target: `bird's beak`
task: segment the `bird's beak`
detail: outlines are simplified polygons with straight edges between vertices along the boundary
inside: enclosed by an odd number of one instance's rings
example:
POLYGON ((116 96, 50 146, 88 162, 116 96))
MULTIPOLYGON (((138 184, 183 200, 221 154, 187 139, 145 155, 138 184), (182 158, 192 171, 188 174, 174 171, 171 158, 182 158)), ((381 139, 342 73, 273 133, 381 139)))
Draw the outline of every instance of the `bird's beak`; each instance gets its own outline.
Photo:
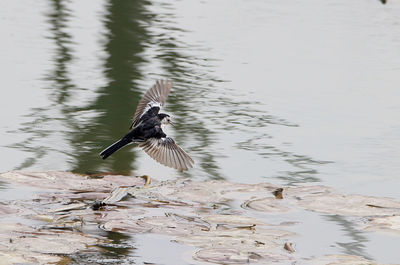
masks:
POLYGON ((175 126, 173 122, 171 120, 169 124, 174 127, 175 126))

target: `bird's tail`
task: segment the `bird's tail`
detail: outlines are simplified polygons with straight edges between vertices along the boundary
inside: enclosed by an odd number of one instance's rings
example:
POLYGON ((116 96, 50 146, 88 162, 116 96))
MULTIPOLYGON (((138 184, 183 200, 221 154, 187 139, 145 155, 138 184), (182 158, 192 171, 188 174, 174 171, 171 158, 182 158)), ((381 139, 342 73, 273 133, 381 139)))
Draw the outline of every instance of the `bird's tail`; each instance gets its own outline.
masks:
POLYGON ((112 154, 131 142, 131 140, 122 138, 124 139, 122 139, 116 142, 110 146, 108 147, 100 153, 100 156, 103 158, 101 159, 105 159, 108 157, 112 154))

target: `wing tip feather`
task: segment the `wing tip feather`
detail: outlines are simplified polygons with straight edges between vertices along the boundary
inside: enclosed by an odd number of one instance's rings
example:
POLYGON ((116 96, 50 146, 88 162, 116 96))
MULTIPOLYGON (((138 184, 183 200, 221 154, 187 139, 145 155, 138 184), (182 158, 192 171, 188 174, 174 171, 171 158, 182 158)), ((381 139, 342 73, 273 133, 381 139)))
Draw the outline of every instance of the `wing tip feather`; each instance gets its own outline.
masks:
POLYGON ((194 161, 181 147, 176 144, 172 138, 168 137, 163 139, 150 138, 145 142, 138 145, 152 158, 159 163, 168 167, 176 169, 180 171, 184 171, 188 170, 193 167, 194 161))

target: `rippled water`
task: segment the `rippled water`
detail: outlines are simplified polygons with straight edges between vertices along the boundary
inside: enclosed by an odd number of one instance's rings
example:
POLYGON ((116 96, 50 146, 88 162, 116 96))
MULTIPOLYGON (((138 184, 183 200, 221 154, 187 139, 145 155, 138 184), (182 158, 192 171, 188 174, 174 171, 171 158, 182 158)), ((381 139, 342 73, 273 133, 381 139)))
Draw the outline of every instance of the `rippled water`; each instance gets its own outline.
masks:
MULTIPOLYGON (((79 172, 93 172, 108 171, 136 175, 147 174, 159 179, 173 179, 182 175, 176 171, 159 165, 134 146, 127 147, 105 161, 99 158, 98 153, 127 132, 136 105, 145 91, 159 78, 167 78, 175 82, 165 110, 173 115, 176 126, 167 132, 192 155, 196 162, 195 168, 184 175, 196 179, 225 179, 233 181, 254 183, 265 181, 287 185, 316 182, 334 187, 345 192, 400 198, 398 190, 400 169, 400 24, 400 1, 391 1, 385 5, 373 0, 283 1, 240 0, 198 1, 120 1, 116 0, 92 1, 15 1, 7 0, 0 3, 0 16, 3 39, 0 45, 2 76, 0 148, 3 155, 0 170, 65 170, 79 172)), ((393 262, 400 259, 387 249, 375 245, 369 238, 376 235, 359 235, 353 231, 351 221, 322 216, 318 223, 333 231, 343 231, 336 242, 321 242, 322 246, 336 244, 346 253, 352 252, 387 262, 393 262)))

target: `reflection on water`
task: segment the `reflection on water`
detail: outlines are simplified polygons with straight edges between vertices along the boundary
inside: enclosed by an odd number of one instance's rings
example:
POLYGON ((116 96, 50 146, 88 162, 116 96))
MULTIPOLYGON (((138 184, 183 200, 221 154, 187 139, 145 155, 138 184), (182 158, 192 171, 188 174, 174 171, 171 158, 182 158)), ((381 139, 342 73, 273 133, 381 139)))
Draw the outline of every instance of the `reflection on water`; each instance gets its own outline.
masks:
POLYGON ((32 154, 18 166, 14 169, 24 169, 33 166, 38 160, 43 158, 50 153, 62 153, 67 150, 59 150, 58 146, 43 140, 45 139, 49 140, 53 135, 66 133, 65 138, 71 131, 66 128, 74 126, 73 117, 71 114, 71 110, 68 105, 68 101, 72 92, 75 87, 72 83, 68 76, 68 65, 72 59, 72 48, 71 35, 65 31, 66 23, 71 15, 63 0, 54 0, 48 2, 51 9, 47 15, 47 20, 50 26, 49 28, 51 39, 54 39, 55 49, 54 54, 52 57, 54 69, 44 77, 49 83, 48 91, 49 89, 49 105, 42 107, 33 109, 31 113, 27 116, 31 117, 31 121, 21 124, 21 132, 30 136, 22 142, 11 146, 32 154))
POLYGON ((141 54, 144 50, 145 42, 149 37, 146 29, 143 25, 152 17, 144 12, 148 1, 108 1, 103 21, 108 31, 104 48, 107 55, 104 64, 104 73, 108 82, 106 86, 99 89, 90 105, 85 107, 82 111, 89 110, 98 114, 96 118, 87 123, 81 125, 82 129, 74 133, 71 141, 74 148, 74 157, 76 162, 73 166, 73 171, 78 172, 97 171, 101 169, 125 174, 129 174, 134 168, 136 153, 130 147, 122 149, 112 157, 103 162, 98 155, 101 150, 120 138, 126 133, 134 109, 140 98, 141 94, 136 87, 142 78, 140 67, 145 61, 141 54))
POLYGON ((284 147, 273 146, 268 140, 274 138, 274 136, 267 132, 269 126, 299 127, 298 125, 274 116, 257 110, 252 107, 253 104, 262 105, 262 102, 239 102, 234 105, 238 106, 231 112, 234 116, 230 115, 223 117, 217 117, 223 120, 225 124, 232 124, 227 129, 232 130, 236 130, 238 125, 243 126, 249 136, 245 141, 236 142, 235 146, 240 149, 257 153, 261 158, 269 159, 273 157, 277 157, 283 160, 287 163, 292 166, 293 170, 283 171, 283 170, 277 173, 277 178, 283 180, 286 184, 290 185, 298 183, 313 182, 317 182, 321 180, 317 177, 318 171, 312 167, 325 164, 330 162, 326 161, 318 161, 308 156, 294 153, 283 149, 284 147), (262 131, 261 134, 257 132, 262 131))
MULTIPOLYGON (((151 43, 155 43, 160 54, 156 56, 161 62, 165 76, 174 81, 174 90, 168 101, 168 110, 177 115, 175 119, 176 141, 182 143, 190 136, 200 143, 187 150, 199 151, 211 145, 213 132, 206 128, 202 121, 193 119, 191 98, 198 97, 202 87, 195 84, 191 79, 195 70, 187 66, 193 59, 178 52, 186 47, 178 47, 178 41, 162 34, 150 35, 146 26, 158 15, 146 11, 147 1, 109 1, 106 5, 106 11, 103 22, 108 31, 105 37, 104 51, 107 55, 104 64, 104 75, 108 81, 107 85, 98 89, 89 105, 75 108, 69 100, 71 95, 77 88, 70 79, 68 69, 73 57, 73 44, 71 36, 66 30, 66 24, 71 18, 71 12, 62 0, 55 0, 50 3, 53 10, 48 13, 51 35, 55 43, 54 68, 45 78, 50 81, 50 106, 33 110, 30 116, 37 118, 30 122, 23 124, 20 131, 30 135, 28 139, 12 146, 33 154, 15 169, 27 169, 45 156, 51 156, 53 152, 59 152, 69 156, 70 170, 77 172, 109 171, 128 174, 135 170, 136 150, 131 147, 123 149, 105 161, 99 159, 98 152, 125 134, 136 106, 144 91, 138 88, 144 78, 140 69, 147 61, 143 52, 151 43), (60 150, 58 145, 50 147, 37 144, 46 138, 61 133, 63 140, 67 140, 70 150, 60 150), (95 118, 79 122, 78 117, 86 114, 87 112, 94 113, 95 118), (41 129, 48 125, 52 128, 41 129)), ((198 165, 212 178, 220 178, 218 166, 212 153, 206 151, 199 155, 198 165)), ((180 30, 177 28, 168 28, 168 30, 180 30)))
MULTIPOLYGON (((157 172, 152 165, 143 163, 143 152, 132 146, 126 147, 105 161, 99 159, 98 152, 125 134, 138 101, 148 87, 158 78, 169 78, 175 83, 165 110, 174 116, 176 128, 172 129, 172 135, 196 160, 195 169, 186 174, 192 177, 236 180, 254 182, 269 178, 284 184, 325 181, 319 171, 330 161, 338 162, 328 156, 313 155, 325 152, 326 138, 320 138, 321 148, 316 144, 305 142, 315 134, 332 136, 332 142, 344 145, 342 135, 351 134, 352 123, 363 119, 352 119, 343 125, 336 126, 339 108, 325 118, 313 119, 314 125, 301 123, 312 113, 296 116, 290 110, 294 106, 302 110, 311 105, 317 107, 324 98, 310 88, 310 98, 304 97, 293 87, 293 83, 278 82, 271 75, 264 89, 265 78, 261 75, 258 80, 251 81, 261 68, 265 74, 276 70, 264 64, 256 65, 265 59, 254 60, 254 53, 249 53, 253 46, 243 47, 240 37, 228 39, 214 35, 201 36, 200 31, 212 28, 203 19, 186 14, 189 10, 184 3, 156 1, 108 1, 100 2, 99 12, 89 15, 99 22, 99 28, 93 27, 83 28, 79 10, 87 8, 83 3, 58 0, 49 0, 45 12, 41 13, 47 26, 46 38, 50 39, 50 46, 42 47, 49 53, 49 65, 38 79, 46 84, 38 89, 47 92, 47 98, 41 106, 33 108, 22 117, 18 127, 12 128, 7 132, 25 138, 16 142, 7 142, 8 147, 18 150, 26 156, 17 164, 10 165, 8 169, 57 169, 81 172, 111 171, 127 174, 142 171, 151 174, 157 172), (78 50, 87 44, 84 34, 92 37, 99 54, 78 50), (86 63, 87 57, 94 57, 100 60, 101 64, 86 63), (225 54, 215 53, 227 43, 232 45, 222 49, 225 54), (232 76, 242 69, 248 69, 239 76, 232 76), (183 22, 193 20, 196 25, 188 25, 183 22), (288 98, 290 104, 278 104, 288 98), (100 76, 91 75, 99 68, 100 76), (324 128, 314 133, 311 128, 324 128), (252 168, 252 173, 248 174, 247 168, 252 168), (92 79, 104 79, 99 83, 92 79), (298 130, 304 134, 297 137, 298 130), (255 65, 247 63, 251 59, 255 65)), ((258 31, 260 24, 268 28, 275 28, 273 21, 280 17, 258 18, 247 22, 258 31)), ((220 24, 218 30, 227 28, 225 32, 234 30, 230 24, 220 24)), ((177 172, 166 169, 166 178, 176 177, 177 172)), ((267 49, 257 51, 262 55, 272 53, 267 49)), ((389 141, 382 149, 395 145, 389 141)), ((321 52, 320 47, 316 45, 315 52, 321 52)), ((328 25, 332 31, 337 30, 333 25, 328 25)), ((352 150, 357 148, 362 143, 356 143, 352 150)), ((275 42, 268 42, 272 49, 275 42)), ((335 100, 335 93, 328 97, 335 100)), ((236 28, 240 34, 244 28, 236 28)), ((377 167, 363 169, 373 171, 377 167)), ((200 9, 206 4, 197 4, 200 9)), ((305 57, 293 58, 300 61, 305 57)), ((390 165, 397 164, 390 159, 390 165)), ((255 15, 262 11, 254 10, 255 15)))
MULTIPOLYGON (((198 103, 208 104, 204 101, 209 90, 214 89, 213 82, 208 82, 214 78, 209 72, 208 66, 201 63, 202 59, 188 54, 193 48, 174 37, 185 31, 171 20, 175 15, 167 11, 166 13, 156 14, 155 21, 153 27, 157 28, 162 32, 152 33, 153 41, 156 45, 152 58, 153 60, 160 59, 161 68, 173 82, 173 90, 168 99, 167 104, 167 111, 171 112, 174 116, 176 132, 175 138, 178 143, 184 143, 190 138, 194 143, 187 151, 196 153, 197 157, 197 165, 206 173, 208 178, 215 179, 222 179, 219 167, 214 154, 209 148, 214 144, 213 136, 217 133, 206 126, 204 120, 205 116, 199 117, 204 113, 200 112, 198 103)), ((163 9, 168 10, 173 8, 170 4, 164 4, 163 9)), ((190 175, 189 171, 184 175, 190 175)))
MULTIPOLYGON (((83 1, 48 0, 45 12, 35 10, 47 26, 42 38, 49 38, 49 46, 39 47, 49 55, 48 61, 36 63, 42 74, 29 81, 35 84, 29 92, 34 98, 38 91, 45 91, 47 98, 20 118, 15 126, 6 129, 13 139, 3 145, 24 155, 17 163, 5 161, 3 170, 19 169, 30 170, 68 170, 78 172, 110 171, 125 174, 145 173, 155 177, 176 178, 180 173, 146 161, 145 154, 134 146, 128 146, 104 161, 99 158, 99 152, 126 133, 137 103, 145 91, 159 78, 169 78, 175 83, 167 102, 166 111, 172 114, 176 125, 170 132, 177 142, 193 156, 196 162, 195 168, 182 176, 203 179, 225 179, 241 182, 260 182, 265 180, 279 184, 292 185, 308 182, 322 182, 367 193, 386 193, 386 189, 376 189, 375 185, 387 186, 395 195, 398 169, 398 122, 393 113, 398 113, 396 66, 400 61, 395 49, 398 45, 395 9, 389 9, 391 2, 384 6, 379 3, 320 1, 302 1, 294 3, 237 1, 235 6, 223 1, 183 1, 141 0, 129 1, 107 0, 96 2, 96 13, 83 1), (87 25, 80 12, 98 22, 97 26, 87 25), (95 44, 89 47, 88 38, 95 44), (93 63, 89 56, 100 61, 93 63), (356 4, 363 6, 362 13, 356 4), (381 179, 389 179, 387 185, 381 179), (320 11, 309 13, 314 8, 320 11)), ((346 253, 368 257, 364 242, 368 241, 350 222, 331 216, 328 221, 340 225, 353 243, 339 243, 346 253)), ((20 35, 30 30, 17 23, 10 26, 20 35)))
MULTIPOLYGON (((51 39, 54 44, 53 68, 44 76, 48 83, 49 106, 33 109, 29 115, 33 120, 23 124, 19 132, 29 135, 27 139, 11 146, 32 154, 15 169, 27 169, 53 157, 64 157, 69 166, 66 170, 85 172, 111 171, 129 175, 137 169, 137 149, 130 146, 123 149, 105 161, 99 159, 98 152, 125 134, 137 103, 145 90, 143 83, 152 83, 155 78, 165 77, 171 79, 174 84, 173 91, 167 101, 167 112, 171 112, 175 119, 174 138, 196 157, 196 170, 184 174, 188 176, 205 177, 215 179, 230 177, 223 173, 217 159, 229 157, 229 146, 224 146, 226 132, 237 136, 237 140, 231 144, 234 148, 256 154, 262 159, 274 157, 291 165, 295 170, 281 170, 275 175, 289 184, 302 182, 319 181, 316 170, 311 166, 325 163, 306 156, 287 151, 269 142, 273 137, 268 131, 268 127, 273 126, 297 127, 297 125, 268 113, 262 102, 255 101, 239 100, 240 96, 231 92, 228 82, 218 78, 213 71, 215 60, 196 55, 197 45, 191 46, 179 40, 179 35, 186 32, 173 21, 174 14, 170 12, 173 8, 169 3, 161 6, 165 12, 151 13, 152 4, 147 1, 106 1, 104 14, 101 19, 107 33, 102 36, 102 46, 105 56, 102 67, 106 85, 92 90, 91 99, 85 104, 79 104, 79 91, 86 90, 74 82, 70 70, 74 65, 74 43, 69 24, 74 17, 66 2, 61 0, 52 0, 50 4, 51 10, 47 14, 51 39), (155 63, 159 64, 158 74, 145 69, 155 63)), ((237 158, 245 162, 246 158, 242 155, 237 158)))
POLYGON ((104 233, 106 233, 106 237, 112 241, 112 244, 102 245, 98 246, 106 250, 105 255, 117 258, 123 257, 129 254, 132 250, 134 244, 134 240, 130 235, 121 233, 113 232, 108 232, 108 231, 104 233), (126 243, 129 242, 129 244, 126 243))
POLYGON ((114 232, 104 232, 104 237, 110 240, 110 243, 97 245, 100 251, 93 250, 89 250, 78 252, 68 256, 72 261, 70 264, 135 264, 136 258, 132 257, 132 252, 136 250, 134 246, 135 242, 134 238, 126 234, 114 232))
POLYGON ((365 251, 365 243, 369 241, 365 234, 358 229, 354 223, 346 219, 345 217, 336 215, 328 215, 324 217, 340 226, 342 233, 343 231, 351 241, 349 242, 336 242, 336 244, 343 248, 344 253, 351 255, 363 256, 367 259, 372 259, 365 251))

